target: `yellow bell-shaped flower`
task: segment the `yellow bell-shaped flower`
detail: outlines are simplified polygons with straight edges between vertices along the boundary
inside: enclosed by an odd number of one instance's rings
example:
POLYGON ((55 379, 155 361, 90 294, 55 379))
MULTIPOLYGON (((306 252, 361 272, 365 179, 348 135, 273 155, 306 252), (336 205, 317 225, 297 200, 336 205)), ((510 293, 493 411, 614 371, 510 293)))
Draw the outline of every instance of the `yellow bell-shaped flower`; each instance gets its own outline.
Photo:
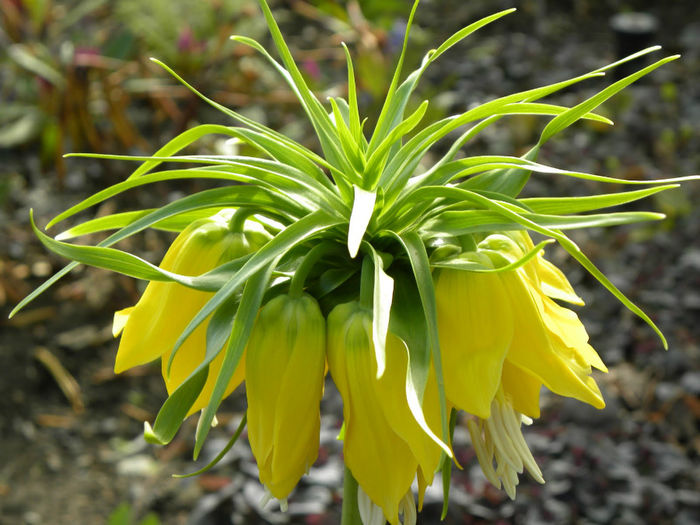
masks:
MULTIPOLYGON (((132 307, 116 312, 113 329, 115 337, 121 333, 121 338, 115 362, 115 372, 119 373, 132 367, 150 362, 161 357, 163 375, 168 393, 172 393, 204 359, 206 348, 206 335, 208 320, 200 324, 184 342, 176 353, 169 371, 167 367, 174 344, 190 321, 211 297, 213 293, 196 290, 174 282, 151 281, 139 301, 132 307)), ((195 221, 179 234, 166 253, 160 265, 163 269, 183 275, 194 276, 203 274, 226 262, 256 251, 270 238, 261 225, 252 221, 246 221, 242 231, 232 231, 231 224, 235 210, 226 209, 211 217, 195 221)), ((208 378, 200 394, 188 413, 189 415, 205 407, 209 400, 224 357, 222 352, 209 365, 208 378)), ((240 363, 226 390, 226 396, 240 384, 244 376, 244 365, 240 363)))
POLYGON ((247 346, 246 378, 248 438, 259 469, 260 480, 274 497, 283 500, 288 496, 301 477, 316 460, 319 446, 320 418, 319 406, 323 391, 325 368, 325 320, 315 299, 306 294, 297 297, 282 295, 275 297, 260 310, 247 346))
MULTIPOLYGON (((494 273, 487 273, 443 268, 436 271, 435 280, 439 334, 442 353, 447 398, 458 408, 485 419, 489 418, 494 396, 502 385, 504 396, 515 410, 530 417, 539 417, 539 391, 542 383, 555 393, 584 401, 598 408, 604 407, 602 396, 591 374, 591 367, 606 370, 599 356, 588 343, 588 335, 574 312, 557 304, 551 297, 582 305, 566 277, 539 253, 518 269, 494 273)), ((469 254, 470 258, 486 266, 504 266, 517 261, 534 247, 527 233, 512 232, 508 234, 492 234, 479 243, 477 252, 469 254)))
MULTIPOLYGON (((361 488, 374 504, 381 508, 385 518, 392 524, 398 524, 400 507, 418 471, 428 485, 431 481, 440 458, 441 448, 421 428, 409 408, 406 393, 407 356, 405 342, 389 332, 386 342, 386 368, 381 378, 377 379, 377 367, 372 339, 372 311, 362 307, 357 301, 338 305, 329 313, 328 322, 327 353, 330 372, 344 402, 343 414, 345 422, 344 445, 345 462, 361 488)), ((439 427, 440 418, 436 383, 429 381, 424 395, 423 406, 425 417, 432 431, 439 427)))

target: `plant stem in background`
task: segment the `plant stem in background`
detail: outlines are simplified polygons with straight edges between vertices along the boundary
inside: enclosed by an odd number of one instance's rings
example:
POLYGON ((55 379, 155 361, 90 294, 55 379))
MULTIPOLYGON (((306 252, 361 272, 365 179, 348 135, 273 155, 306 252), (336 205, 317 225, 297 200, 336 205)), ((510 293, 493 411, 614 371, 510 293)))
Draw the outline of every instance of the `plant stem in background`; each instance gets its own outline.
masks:
POLYGON ((347 465, 344 470, 343 499, 342 504, 341 525, 362 525, 359 511, 357 494, 358 492, 358 484, 347 465))

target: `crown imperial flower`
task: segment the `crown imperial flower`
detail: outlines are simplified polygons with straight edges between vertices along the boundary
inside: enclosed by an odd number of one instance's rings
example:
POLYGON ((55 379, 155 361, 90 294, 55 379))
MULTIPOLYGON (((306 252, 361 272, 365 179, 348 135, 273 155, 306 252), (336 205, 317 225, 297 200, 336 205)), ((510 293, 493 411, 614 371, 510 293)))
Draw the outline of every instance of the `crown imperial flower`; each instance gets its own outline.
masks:
MULTIPOLYGON (((377 378, 377 367, 372 335, 372 313, 355 301, 336 306, 328 317, 328 359, 330 372, 344 402, 344 447, 345 463, 370 501, 382 509, 383 514, 392 525, 399 524, 399 509, 418 471, 427 485, 431 483, 440 459, 441 449, 421 428, 409 408, 404 386, 407 369, 405 343, 392 333, 388 334, 386 344, 386 369, 381 378, 377 378)), ((436 426, 440 423, 436 385, 433 381, 427 385, 423 405, 427 420, 436 426)))
POLYGON ((319 444, 320 418, 319 406, 323 391, 323 381, 325 374, 325 320, 315 299, 307 294, 296 297, 284 294, 271 299, 260 311, 247 346, 245 370, 247 400, 248 436, 253 453, 258 463, 260 480, 274 497, 284 501, 302 476, 317 459, 319 444))

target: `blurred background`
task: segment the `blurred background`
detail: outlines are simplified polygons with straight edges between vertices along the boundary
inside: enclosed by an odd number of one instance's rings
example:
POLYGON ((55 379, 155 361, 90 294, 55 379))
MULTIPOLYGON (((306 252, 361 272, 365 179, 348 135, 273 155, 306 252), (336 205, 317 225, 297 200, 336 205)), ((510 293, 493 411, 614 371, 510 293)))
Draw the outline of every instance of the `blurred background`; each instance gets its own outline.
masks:
MULTIPOLYGON (((323 403, 322 446, 318 461, 290 499, 289 512, 282 515, 274 503, 263 508, 255 465, 245 439, 236 445, 217 468, 197 478, 171 478, 206 464, 225 444, 245 411, 245 396, 238 392, 225 401, 199 463, 190 462, 195 422, 189 420, 169 447, 151 447, 142 440, 143 421, 152 421, 166 395, 157 364, 116 376, 111 372, 117 345, 111 336, 112 312, 136 302, 144 283, 91 268, 78 268, 10 321, 6 315, 25 295, 66 263, 34 239, 27 219, 32 207, 39 225, 89 194, 125 178, 134 166, 124 162, 63 158, 66 152, 151 154, 169 138, 198 123, 232 123, 189 93, 148 58, 158 57, 208 96, 316 148, 291 92, 257 55, 227 39, 232 33, 250 36, 272 46, 262 17, 254 0, 64 0, 0 0, 0 524, 338 524, 342 469, 337 436, 342 407, 330 382, 323 403)), ((699 434, 700 395, 700 183, 657 196, 644 207, 667 213, 667 220, 649 225, 580 232, 573 238, 600 268, 657 322, 670 342, 666 353, 652 332, 560 251, 548 249, 549 257, 564 270, 588 306, 579 312, 610 372, 596 376, 609 404, 601 411, 542 393, 543 415, 525 434, 548 482, 542 487, 523 475, 515 502, 488 484, 480 473, 464 427, 457 427, 454 444, 463 470, 454 472, 448 523, 697 524, 700 520, 699 434)), ((429 120, 439 118, 495 97, 569 78, 656 43, 665 48, 654 55, 681 53, 682 58, 654 72, 605 104, 599 111, 615 121, 615 128, 580 122, 545 146, 540 161, 554 166, 635 180, 700 174, 700 5, 697 1, 555 0, 422 0, 412 36, 408 68, 455 30, 493 12, 515 6, 519 11, 477 32, 430 67, 414 102, 430 99, 429 120)), ((353 53, 364 115, 378 111, 399 52, 410 4, 405 0, 280 0, 269 2, 309 83, 322 97, 345 93, 345 64, 340 42, 346 42, 353 53)), ((467 147, 467 154, 522 154, 535 141, 546 120, 524 116, 501 121, 467 147)), ((205 186, 203 182, 157 184, 100 205, 95 214, 159 205, 205 186)), ((535 175, 526 191, 532 195, 585 194, 602 190, 592 183, 535 175)), ((148 231, 123 246, 157 263, 170 238, 148 231)), ((554 103, 574 105, 617 78, 614 72, 551 97, 554 103)), ((420 524, 438 523, 441 487, 429 492, 420 524)), ((228 145, 208 138, 192 151, 223 152, 228 145)))

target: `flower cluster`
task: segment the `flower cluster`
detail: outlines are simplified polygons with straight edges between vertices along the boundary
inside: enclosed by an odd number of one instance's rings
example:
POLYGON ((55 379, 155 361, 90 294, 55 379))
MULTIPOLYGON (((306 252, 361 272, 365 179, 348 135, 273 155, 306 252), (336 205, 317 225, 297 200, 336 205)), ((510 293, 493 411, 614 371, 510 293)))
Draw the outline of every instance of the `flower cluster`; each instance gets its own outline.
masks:
MULTIPOLYGON (((291 283, 288 292, 275 296, 260 309, 245 349, 223 396, 246 380, 248 438, 259 468, 260 479, 273 497, 284 501, 317 458, 319 444, 320 402, 328 369, 344 402, 344 461, 358 483, 367 505, 376 505, 390 523, 398 523, 399 514, 416 514, 411 485, 417 480, 419 505, 438 468, 444 445, 440 440, 440 403, 434 368, 429 368, 421 405, 426 420, 419 422, 412 412, 406 392, 409 352, 405 341, 389 330, 385 344, 384 373, 378 374, 371 304, 362 304, 361 297, 335 305, 325 319, 317 300, 291 283)), ((520 432, 521 422, 539 416, 539 397, 542 384, 559 395, 574 397, 601 409, 605 404, 591 375, 591 366, 606 370, 575 313, 557 304, 552 298, 583 305, 562 273, 539 253, 517 268, 495 273, 496 268, 514 264, 534 249, 530 236, 522 231, 486 235, 473 251, 466 251, 449 261, 479 261, 484 267, 481 271, 442 267, 435 270, 434 282, 447 404, 472 416, 467 423, 477 455, 487 478, 514 498, 519 475, 525 467, 537 481, 545 482, 520 432)), ((115 335, 123 332, 115 366, 116 373, 160 357, 167 390, 171 394, 205 358, 207 321, 203 322, 182 343, 171 364, 172 349, 185 327, 211 295, 175 283, 151 282, 136 306, 115 313, 115 335)), ((213 217, 195 222, 175 239, 160 268, 198 275, 261 248, 268 239, 257 223, 236 221, 234 210, 223 210, 213 217)), ((220 352, 210 364, 208 377, 188 415, 207 406, 225 354, 220 352)))
MULTIPOLYGON (((632 181, 554 168, 536 161, 542 144, 581 119, 613 124, 593 110, 632 82, 677 57, 666 57, 616 82, 571 108, 544 102, 545 97, 656 49, 652 48, 575 78, 498 98, 421 127, 428 100, 408 115, 409 100, 425 70, 440 56, 475 31, 514 10, 503 11, 472 23, 426 54, 418 69, 400 79, 417 0, 409 17, 403 49, 382 110, 370 134, 360 118, 352 58, 347 47, 348 98, 333 97, 326 108, 306 85, 265 0, 259 2, 282 62, 249 37, 231 37, 263 54, 296 94, 317 135, 320 152, 313 151, 283 135, 205 97, 161 63, 187 87, 240 125, 201 125, 180 134, 149 158, 109 156, 142 162, 127 180, 92 196, 51 220, 47 228, 116 194, 155 182, 187 178, 217 180, 231 183, 193 193, 155 209, 131 211, 85 221, 51 238, 32 223, 35 233, 47 247, 73 261, 18 305, 16 312, 81 262, 150 281, 137 304, 115 314, 114 334, 121 334, 115 372, 160 359, 168 396, 152 426, 146 423, 145 439, 162 445, 172 440, 185 418, 200 411, 193 454, 198 455, 222 400, 246 381, 248 436, 262 482, 272 496, 284 501, 318 456, 321 399, 328 371, 343 400, 343 445, 347 487, 358 515, 344 523, 416 523, 415 481, 420 509, 425 491, 438 471, 447 481, 453 464, 452 435, 459 418, 465 419, 474 449, 486 477, 514 498, 518 475, 526 469, 538 481, 544 481, 522 435, 522 423, 538 417, 541 388, 603 408, 604 402, 591 372, 605 369, 575 312, 561 304, 583 305, 562 272, 543 256, 545 245, 554 241, 664 340, 656 325, 600 272, 564 231, 577 228, 602 227, 661 219, 664 215, 648 212, 600 212, 677 186, 682 178, 659 181, 632 181), (524 114, 548 118, 535 145, 524 156, 460 156, 474 137, 506 116, 524 114), (579 197, 520 197, 531 174, 572 177, 605 183, 650 186, 636 190, 579 197), (149 227, 178 233, 159 266, 110 246, 149 227), (180 150, 212 133, 244 142, 254 155, 182 155, 180 150), (67 243, 67 239, 104 230, 117 230, 96 246, 67 243), (427 155, 437 143, 451 140, 441 156, 427 155), (188 163, 197 167, 165 169, 163 163, 188 163), (544 240, 534 245, 531 232, 544 240)), ((445 508, 450 484, 444 483, 445 508)))

